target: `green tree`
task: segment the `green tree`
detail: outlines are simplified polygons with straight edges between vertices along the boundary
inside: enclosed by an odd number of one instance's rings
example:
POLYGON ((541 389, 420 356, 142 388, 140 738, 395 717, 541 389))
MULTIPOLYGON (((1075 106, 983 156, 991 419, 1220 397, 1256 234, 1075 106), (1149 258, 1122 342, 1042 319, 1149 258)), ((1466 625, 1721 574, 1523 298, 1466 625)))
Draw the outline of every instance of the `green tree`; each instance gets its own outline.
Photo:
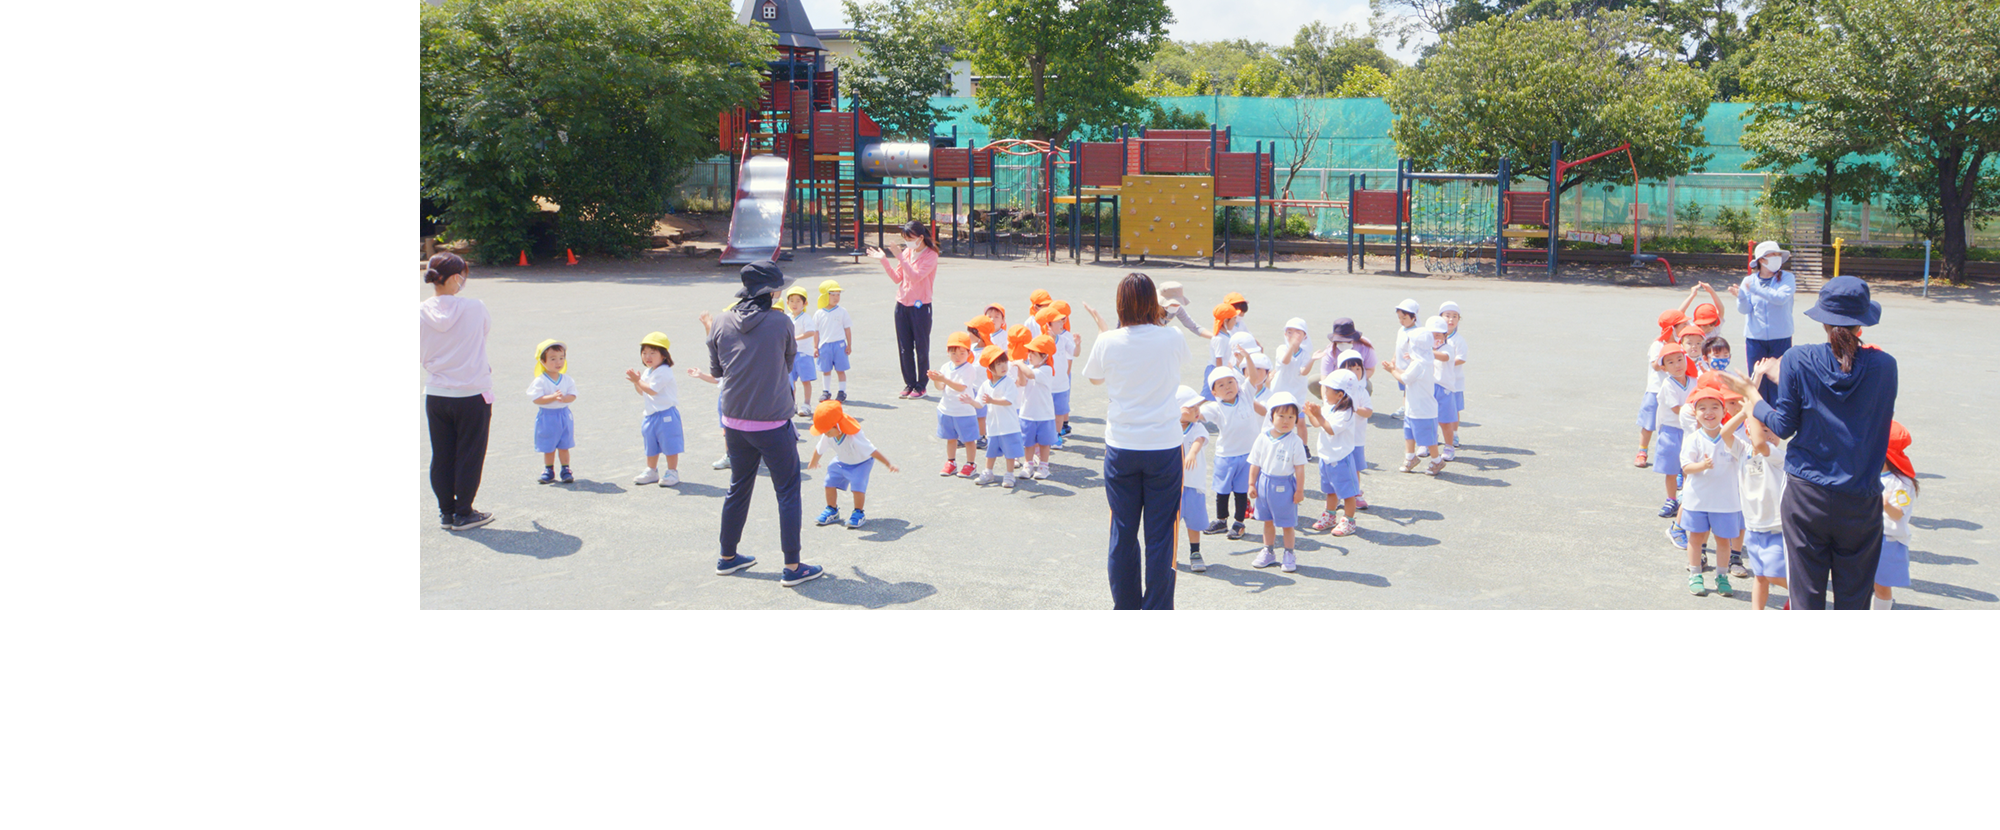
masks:
POLYGON ((1356 67, 1367 66, 1386 76, 1399 68, 1399 64, 1379 48, 1375 36, 1361 34, 1351 27, 1332 28, 1317 20, 1302 26, 1295 35, 1291 45, 1278 51, 1299 90, 1310 96, 1323 97, 1332 95, 1356 67))
MULTIPOLYGON (((1708 73, 1717 86, 1719 100, 1728 100, 1740 93, 1737 77, 1745 57, 1744 48, 1750 41, 1737 10, 1745 4, 1734 0, 1369 0, 1377 28, 1397 39, 1399 48, 1424 35, 1437 37, 1496 18, 1509 16, 1531 20, 1584 20, 1604 11, 1633 11, 1655 27, 1681 62, 1708 73)), ((1812 0, 1758 0, 1763 5, 1808 2, 1812 0)))
POLYGON ((420 161, 422 194, 446 206, 443 219, 454 236, 474 239, 480 260, 506 260, 527 247, 538 196, 561 206, 556 218, 557 245, 587 251, 629 252, 644 243, 675 185, 698 159, 714 153, 717 112, 754 100, 770 40, 769 31, 738 26, 725 5, 697 0, 451 0, 421 9, 420 161))
POLYGON ((1293 78, 1284 65, 1274 58, 1268 57, 1246 63, 1237 73, 1232 95, 1248 97, 1291 97, 1300 93, 1293 78))
POLYGON ((1337 88, 1329 96, 1335 98, 1375 98, 1382 97, 1386 94, 1391 82, 1391 77, 1372 65, 1356 65, 1349 70, 1337 88))
POLYGON ((861 107, 890 137, 921 139, 930 136, 937 123, 964 107, 933 105, 930 98, 950 94, 951 49, 963 40, 958 30, 962 3, 957 0, 878 0, 866 3, 843 0, 843 8, 857 44, 856 56, 836 60, 846 92, 859 102, 861 107))
MULTIPOLYGON (((1845 113, 1816 102, 1762 101, 1751 110, 1752 121, 1744 130, 1740 144, 1752 153, 1752 159, 1742 165, 1745 170, 1779 170, 1788 174, 1775 180, 1764 198, 1772 208, 1784 211, 1805 210, 1816 197, 1824 204, 1820 243, 1831 244, 1831 228, 1838 199, 1865 203, 1882 184, 1882 166, 1854 157, 1880 152, 1884 140, 1850 121, 1845 113)), ((1786 58, 1768 52, 1750 67, 1746 77, 1753 91, 1759 89, 1760 77, 1786 58)))
POLYGON ((1133 122, 1144 114, 1146 100, 1133 89, 1140 78, 1142 65, 1165 39, 1165 26, 1174 19, 1164 0, 981 0, 971 9, 966 23, 967 43, 977 44, 972 63, 982 80, 975 92, 984 112, 975 119, 998 135, 1011 135, 1063 144, 1083 127, 1133 122))
POLYGON ((1940 223, 1942 276, 1951 281, 1963 280, 1968 246, 1967 222, 1976 218, 1990 184, 1982 178, 1987 159, 2000 145, 2000 0, 1955 0, 1914 4, 1903 0, 1824 0, 1806 12, 1815 15, 1803 31, 1780 31, 1758 49, 1791 56, 1790 62, 1774 60, 1759 70, 1759 83, 1770 98, 1809 102, 1839 116, 1842 129, 1879 138, 1904 170, 1934 182, 1940 223))
POLYGON ((1236 71, 1246 63, 1275 53, 1268 44, 1241 39, 1221 41, 1198 42, 1164 41, 1143 67, 1142 88, 1170 89, 1179 91, 1153 94, 1190 95, 1206 95, 1234 87, 1236 71))
MULTIPOLYGON (((1449 32, 1424 62, 1396 74, 1385 97, 1396 117, 1390 130, 1400 152, 1422 168, 1464 171, 1492 171, 1500 158, 1510 159, 1516 176, 1547 177, 1550 142, 1562 141, 1566 158, 1579 158, 1629 143, 1639 177, 1657 179, 1689 173, 1709 160, 1700 123, 1712 93, 1703 74, 1676 61, 1655 28, 1631 12, 1602 12, 1579 22, 1499 17, 1449 32)), ((1564 191, 1588 181, 1631 182, 1627 167, 1610 160, 1573 169, 1561 183, 1564 191)))

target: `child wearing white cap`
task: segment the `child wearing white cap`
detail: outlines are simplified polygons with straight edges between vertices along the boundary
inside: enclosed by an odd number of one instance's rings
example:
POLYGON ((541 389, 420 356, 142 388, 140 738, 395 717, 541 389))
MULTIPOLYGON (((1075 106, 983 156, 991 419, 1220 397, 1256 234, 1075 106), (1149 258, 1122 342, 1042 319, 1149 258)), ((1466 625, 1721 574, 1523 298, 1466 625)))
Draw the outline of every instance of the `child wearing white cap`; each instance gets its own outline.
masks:
POLYGON ((1260 430, 1249 455, 1250 498, 1255 505, 1256 515, 1263 523, 1263 547, 1252 567, 1263 568, 1280 562, 1273 549, 1277 528, 1283 528, 1282 571, 1296 572, 1294 546, 1299 504, 1303 499, 1303 481, 1306 450, 1295 429, 1300 416, 1299 401, 1289 393, 1277 392, 1269 398, 1270 427, 1260 430))
POLYGON ((1439 316, 1447 325, 1446 338, 1438 349, 1435 368, 1437 379, 1436 397, 1438 406, 1438 422, 1441 433, 1442 459, 1449 461, 1455 459, 1457 436, 1463 404, 1463 365, 1465 360, 1462 340, 1456 336, 1457 323, 1460 317, 1457 303, 1448 301, 1440 305, 1439 316))
POLYGON ((1216 501, 1216 519, 1205 529, 1208 534, 1228 533, 1231 541, 1241 539, 1249 506, 1248 457, 1262 423, 1262 417, 1249 395, 1244 392, 1241 376, 1232 367, 1217 367, 1208 378, 1214 400, 1204 402, 1199 409, 1202 419, 1218 429, 1213 456, 1212 488, 1216 501), (1231 495, 1235 495, 1235 508, 1232 515, 1229 504, 1231 495))
POLYGON ((1401 468, 1402 472, 1415 472, 1419 464, 1418 447, 1426 447, 1434 460, 1424 469, 1425 475, 1435 475, 1442 470, 1446 462, 1439 452, 1437 426, 1438 404, 1435 388, 1435 368, 1438 352, 1448 327, 1442 317, 1432 317, 1419 334, 1426 342, 1415 337, 1400 340, 1399 351, 1386 368, 1404 387, 1404 428, 1406 458, 1401 468))
POLYGON ((1208 432, 1200 424, 1203 398, 1192 389, 1184 385, 1177 388, 1176 399, 1181 409, 1180 422, 1182 433, 1183 484, 1179 516, 1188 534, 1190 553, 1190 572, 1206 572, 1207 566, 1200 553, 1200 539, 1206 528, 1207 509, 1198 482, 1198 477, 1188 473, 1198 468, 1201 458, 1201 450, 1207 442, 1208 432))
MULTIPOLYGON (((1391 355, 1391 363, 1396 361, 1395 355, 1402 354, 1410 341, 1414 336, 1421 333, 1418 326, 1420 307, 1415 298, 1406 298, 1395 307, 1399 328, 1391 355)), ((1399 419, 1405 417, 1407 405, 1399 408, 1392 416, 1399 419)), ((1399 378, 1399 390, 1405 385, 1399 378)))
MULTIPOLYGON (((1292 394, 1295 400, 1304 401, 1309 398, 1310 373, 1316 362, 1304 348, 1308 333, 1306 321, 1302 318, 1294 317, 1287 321, 1283 333, 1284 341, 1272 356, 1272 375, 1270 386, 1273 394, 1281 392, 1292 394)), ((1301 441, 1308 447, 1307 460, 1314 461, 1310 443, 1311 437, 1306 420, 1302 417, 1297 427, 1301 441)))
POLYGON ((1357 509, 1366 510, 1370 506, 1360 490, 1359 477, 1367 468, 1366 442, 1369 431, 1368 419, 1374 414, 1371 393, 1367 390, 1366 359, 1358 349, 1345 349, 1335 357, 1336 373, 1328 376, 1332 381, 1322 379, 1322 388, 1327 382, 1339 383, 1343 381, 1342 374, 1352 377, 1355 382, 1347 388, 1348 395, 1354 402, 1356 418, 1352 428, 1354 445, 1351 456, 1357 480, 1354 502, 1357 509))
POLYGON ((1322 383, 1323 405, 1307 404, 1307 417, 1321 426, 1322 433, 1318 440, 1319 451, 1320 488, 1326 500, 1326 510, 1312 526, 1314 530, 1330 531, 1333 536, 1352 536, 1360 491, 1355 449, 1359 424, 1366 419, 1357 412, 1356 401, 1365 399, 1366 394, 1358 377, 1345 372, 1338 372, 1322 383), (1336 507, 1344 507, 1345 517, 1336 517, 1336 507))
POLYGON ((846 309, 840 306, 842 290, 838 282, 830 279, 819 284, 819 309, 814 316, 816 335, 816 364, 825 385, 819 400, 846 400, 847 374, 850 367, 852 319, 846 309), (839 383, 836 390, 835 383, 836 374, 839 383))

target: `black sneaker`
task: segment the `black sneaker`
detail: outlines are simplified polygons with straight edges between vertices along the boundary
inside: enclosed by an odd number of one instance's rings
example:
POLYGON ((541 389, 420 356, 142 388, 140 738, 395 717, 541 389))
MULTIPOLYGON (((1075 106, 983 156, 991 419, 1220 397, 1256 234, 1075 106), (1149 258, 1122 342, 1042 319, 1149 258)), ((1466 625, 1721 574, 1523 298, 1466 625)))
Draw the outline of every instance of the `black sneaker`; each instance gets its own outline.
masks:
POLYGON ((452 524, 447 528, 453 531, 463 531, 483 526, 490 523, 493 519, 492 514, 474 510, 455 516, 452 524))
POLYGON ((988 439, 985 437, 981 437, 977 440, 976 445, 977 449, 983 451, 987 449, 988 443, 988 439))
POLYGON ((1216 519, 1211 522, 1205 530, 1204 533, 1208 535, 1213 535, 1225 533, 1228 529, 1228 523, 1222 519, 1216 519))
POLYGON ((440 511, 440 529, 451 530, 454 524, 451 515, 440 511))
POLYGON ((1245 524, 1238 522, 1231 525, 1227 538, 1232 541, 1239 540, 1245 535, 1245 524))
POLYGON ((1060 429, 1058 433, 1059 435, 1064 436, 1071 434, 1071 427, 1069 423, 1065 422, 1060 429))
POLYGON ((845 402, 847 399, 847 394, 845 390, 841 390, 836 393, 835 398, 836 401, 845 402))

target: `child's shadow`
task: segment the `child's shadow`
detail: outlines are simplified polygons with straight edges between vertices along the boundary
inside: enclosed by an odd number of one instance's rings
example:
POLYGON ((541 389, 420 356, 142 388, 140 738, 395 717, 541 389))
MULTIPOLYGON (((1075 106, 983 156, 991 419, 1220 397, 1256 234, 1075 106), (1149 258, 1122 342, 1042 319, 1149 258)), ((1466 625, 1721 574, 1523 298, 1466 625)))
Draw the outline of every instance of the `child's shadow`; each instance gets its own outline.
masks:
POLYGON ((1443 517, 1441 513, 1429 510, 1408 509, 1379 505, 1371 505, 1370 509, 1362 514, 1357 514, 1357 518, 1364 514, 1381 518, 1401 527, 1409 527, 1420 521, 1440 521, 1443 517))
POLYGON ((600 494, 614 494, 626 492, 625 488, 614 483, 594 481, 585 479, 578 479, 573 483, 561 486, 565 489, 581 492, 600 494))
POLYGON ((1326 567, 1300 565, 1296 573, 1301 576, 1324 580, 1349 582, 1376 588, 1388 588, 1391 582, 1381 575, 1339 571, 1326 567))
POLYGON ((878 519, 868 519, 862 527, 853 532, 858 532, 860 541, 877 542, 890 542, 899 540, 912 531, 921 529, 924 525, 911 525, 905 520, 894 518, 880 518, 878 519))
POLYGON ((1512 486, 1508 481, 1495 478, 1486 478, 1468 475, 1453 471, 1448 467, 1434 476, 1439 480, 1454 484, 1469 486, 1490 487, 1505 487, 1512 486))
MULTIPOLYGON (((1490 472, 1516 468, 1520 466, 1519 462, 1503 458, 1475 458, 1461 454, 1448 463, 1455 466, 1461 465, 1473 468, 1481 472, 1490 472)), ((1447 467, 1448 472, 1451 467, 1447 467)))
POLYGON ((459 535, 500 553, 529 556, 543 560, 564 557, 577 553, 581 547, 580 537, 545 528, 537 522, 531 522, 532 531, 498 529, 488 526, 461 531, 459 535))
POLYGON ((897 409, 899 407, 892 405, 867 401, 853 400, 851 399, 842 403, 843 408, 861 408, 866 409, 889 410, 897 409))
POLYGON ((1095 471, 1087 467, 1067 466, 1051 466, 1052 475, 1043 482, 1053 482, 1080 489, 1090 487, 1099 474, 1095 471))
POLYGON ((722 497, 727 495, 726 487, 721 487, 683 480, 680 484, 673 487, 663 489, 673 490, 682 495, 698 497, 722 497))
POLYGON ((1257 569, 1242 569, 1220 564, 1210 564, 1204 576, 1222 579, 1234 585, 1253 589, 1247 593, 1260 593, 1273 587, 1285 585, 1295 585, 1297 581, 1279 572, 1273 572, 1257 569))
POLYGON ((1359 527, 1354 537, 1377 545, 1393 547, 1412 546, 1433 546, 1441 544, 1440 540, 1430 537, 1414 534, 1388 532, 1359 527))

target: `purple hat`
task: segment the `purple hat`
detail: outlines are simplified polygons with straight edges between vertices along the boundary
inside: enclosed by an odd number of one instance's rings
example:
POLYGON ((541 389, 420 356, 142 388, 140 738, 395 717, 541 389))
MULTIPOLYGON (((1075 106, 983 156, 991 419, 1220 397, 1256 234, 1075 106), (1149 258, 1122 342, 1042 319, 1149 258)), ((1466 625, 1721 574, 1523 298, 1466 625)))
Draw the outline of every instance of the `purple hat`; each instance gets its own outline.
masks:
POLYGON ((1352 319, 1343 317, 1335 320, 1332 325, 1332 329, 1328 336, 1329 340, 1333 342, 1354 342, 1360 339, 1361 335, 1356 328, 1352 319))

